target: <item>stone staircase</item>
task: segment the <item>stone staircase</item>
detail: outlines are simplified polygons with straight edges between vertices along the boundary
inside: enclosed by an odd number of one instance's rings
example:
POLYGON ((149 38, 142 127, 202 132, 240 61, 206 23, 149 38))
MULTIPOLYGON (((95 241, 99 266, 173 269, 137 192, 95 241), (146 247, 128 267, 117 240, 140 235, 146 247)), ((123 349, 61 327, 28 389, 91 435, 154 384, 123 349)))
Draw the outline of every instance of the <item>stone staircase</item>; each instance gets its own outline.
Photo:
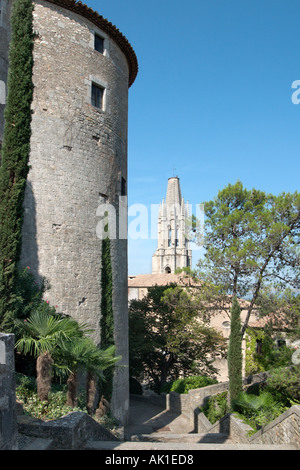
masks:
MULTIPOLYGON (((262 445, 240 444, 233 443, 226 434, 218 433, 199 434, 191 433, 186 433, 178 434, 162 432, 156 432, 148 434, 132 435, 130 441, 87 440, 82 450, 93 451, 122 451, 126 450, 131 451, 148 451, 171 452, 177 455, 180 452, 194 451, 231 450, 300 450, 296 447, 291 445, 286 446, 280 445, 262 445)), ((19 450, 39 451, 46 450, 56 450, 55 442, 51 439, 32 437, 21 435, 19 437, 19 450)))
POLYGON ((188 417, 183 414, 175 415, 164 409, 148 406, 138 402, 131 408, 131 418, 129 424, 124 431, 124 440, 120 440, 85 414, 76 412, 58 420, 48 423, 42 423, 38 420, 21 415, 18 420, 19 436, 19 450, 56 450, 57 448, 71 450, 81 449, 93 451, 97 450, 120 451, 126 450, 135 451, 147 451, 152 450, 174 452, 174 455, 180 451, 221 450, 300 450, 296 445, 285 445, 259 444, 247 442, 238 444, 230 439, 226 433, 211 431, 204 433, 195 433, 188 417))

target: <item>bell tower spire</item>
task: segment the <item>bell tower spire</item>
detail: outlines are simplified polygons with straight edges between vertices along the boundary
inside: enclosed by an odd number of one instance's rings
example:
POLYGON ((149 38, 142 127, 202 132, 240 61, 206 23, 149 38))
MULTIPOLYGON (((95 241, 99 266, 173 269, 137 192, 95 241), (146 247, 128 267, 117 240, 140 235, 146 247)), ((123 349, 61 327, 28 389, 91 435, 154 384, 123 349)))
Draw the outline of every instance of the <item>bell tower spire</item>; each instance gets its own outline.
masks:
POLYGON ((166 197, 166 201, 163 200, 160 206, 158 221, 158 246, 152 258, 152 274, 163 273, 174 273, 177 268, 181 268, 191 266, 192 256, 188 240, 185 235, 186 233, 186 219, 188 215, 188 209, 181 194, 180 181, 177 175, 168 179, 168 183, 166 197))

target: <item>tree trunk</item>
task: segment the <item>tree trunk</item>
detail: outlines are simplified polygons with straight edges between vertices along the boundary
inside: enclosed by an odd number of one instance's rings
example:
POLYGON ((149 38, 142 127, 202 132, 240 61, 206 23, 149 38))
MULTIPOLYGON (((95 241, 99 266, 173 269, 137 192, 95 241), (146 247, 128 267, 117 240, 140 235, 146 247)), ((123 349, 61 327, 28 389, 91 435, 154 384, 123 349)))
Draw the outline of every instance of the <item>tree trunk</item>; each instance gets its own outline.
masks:
POLYGON ((68 390, 67 393, 67 406, 69 406, 73 408, 76 407, 78 402, 77 397, 77 374, 75 371, 73 374, 72 372, 68 378, 67 383, 68 390))
POLYGON ((37 372, 37 390, 38 396, 41 401, 48 401, 49 393, 51 389, 51 383, 52 367, 53 361, 49 353, 42 353, 37 359, 37 364, 36 368, 37 372))
POLYGON ((87 410, 89 415, 93 415, 95 411, 97 406, 96 402, 98 393, 97 388, 97 382, 95 376, 90 372, 87 373, 86 394, 86 404, 87 410))

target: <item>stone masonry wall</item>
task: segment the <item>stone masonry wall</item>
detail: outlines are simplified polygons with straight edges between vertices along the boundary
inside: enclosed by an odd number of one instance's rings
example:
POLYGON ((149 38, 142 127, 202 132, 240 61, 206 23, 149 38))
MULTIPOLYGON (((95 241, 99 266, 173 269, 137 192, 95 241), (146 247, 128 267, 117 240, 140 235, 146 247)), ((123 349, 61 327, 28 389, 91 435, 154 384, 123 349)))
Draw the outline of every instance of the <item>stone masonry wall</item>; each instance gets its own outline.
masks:
POLYGON ((270 423, 264 427, 250 438, 249 441, 252 444, 265 444, 280 445, 291 444, 295 445, 300 448, 300 405, 294 405, 288 410, 270 423))
POLYGON ((18 446, 17 443, 17 430, 16 407, 15 382, 14 344, 14 335, 10 334, 4 334, 0 333, 0 450, 16 450, 18 446))

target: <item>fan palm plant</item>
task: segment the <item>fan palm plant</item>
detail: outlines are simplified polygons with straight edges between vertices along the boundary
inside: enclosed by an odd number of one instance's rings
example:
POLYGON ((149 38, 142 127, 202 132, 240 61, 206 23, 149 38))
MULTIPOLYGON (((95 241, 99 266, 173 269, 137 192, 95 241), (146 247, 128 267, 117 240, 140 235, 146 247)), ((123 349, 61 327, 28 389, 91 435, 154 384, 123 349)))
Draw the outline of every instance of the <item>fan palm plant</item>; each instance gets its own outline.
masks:
POLYGON ((38 396, 41 401, 47 401, 51 386, 51 382, 53 361, 53 353, 59 348, 63 348, 64 344, 72 339, 77 339, 83 336, 83 331, 87 329, 85 324, 79 325, 75 320, 68 317, 63 317, 59 315, 49 315, 45 309, 37 309, 31 315, 29 319, 25 320, 16 320, 16 325, 19 329, 21 335, 20 339, 16 342, 16 349, 20 352, 26 354, 31 354, 37 358, 36 366, 37 376, 37 390, 38 396))
POLYGON ((82 369, 87 370, 87 378, 88 382, 87 387, 87 407, 89 412, 91 410, 93 399, 90 395, 92 391, 95 391, 95 386, 90 381, 96 381, 97 377, 104 381, 103 371, 115 365, 120 359, 120 357, 115 357, 115 347, 110 347, 105 350, 98 349, 90 337, 82 337, 75 341, 69 341, 65 342, 59 352, 60 358, 58 362, 62 363, 67 368, 68 374, 67 385, 68 389, 67 394, 67 406, 76 407, 78 398, 77 395, 77 384, 78 372, 82 369))

